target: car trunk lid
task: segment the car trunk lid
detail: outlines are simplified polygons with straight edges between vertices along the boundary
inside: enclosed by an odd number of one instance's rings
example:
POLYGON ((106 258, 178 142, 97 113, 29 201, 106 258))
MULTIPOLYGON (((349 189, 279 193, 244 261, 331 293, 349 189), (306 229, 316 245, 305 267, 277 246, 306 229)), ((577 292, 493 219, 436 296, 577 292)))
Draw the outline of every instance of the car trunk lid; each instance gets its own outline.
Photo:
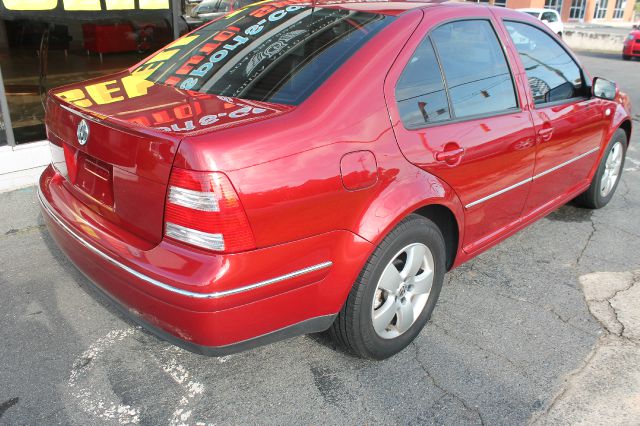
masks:
POLYGON ((180 142, 184 135, 217 130, 271 117, 284 111, 287 107, 265 103, 191 92, 149 82, 126 72, 53 90, 47 98, 47 134, 51 143, 54 166, 65 176, 67 189, 94 211, 125 230, 138 236, 151 244, 156 244, 162 239, 165 198, 172 165, 180 142))

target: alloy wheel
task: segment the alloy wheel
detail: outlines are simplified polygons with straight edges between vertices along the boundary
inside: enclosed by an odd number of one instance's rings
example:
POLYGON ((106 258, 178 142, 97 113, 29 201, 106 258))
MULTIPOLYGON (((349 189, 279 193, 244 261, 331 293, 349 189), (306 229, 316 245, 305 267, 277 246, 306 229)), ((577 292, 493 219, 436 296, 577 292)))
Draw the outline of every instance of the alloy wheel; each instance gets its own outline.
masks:
POLYGON ((406 332, 413 324, 423 311, 429 297, 434 277, 434 261, 432 253, 427 246, 421 243, 413 243, 400 250, 385 267, 377 284, 372 307, 372 321, 374 329, 380 338, 389 339, 397 337, 406 332))
POLYGON ((605 165, 605 170, 601 179, 600 186, 600 192, 602 197, 607 197, 612 190, 619 179, 622 163, 624 150, 621 142, 616 142, 609 151, 605 165))

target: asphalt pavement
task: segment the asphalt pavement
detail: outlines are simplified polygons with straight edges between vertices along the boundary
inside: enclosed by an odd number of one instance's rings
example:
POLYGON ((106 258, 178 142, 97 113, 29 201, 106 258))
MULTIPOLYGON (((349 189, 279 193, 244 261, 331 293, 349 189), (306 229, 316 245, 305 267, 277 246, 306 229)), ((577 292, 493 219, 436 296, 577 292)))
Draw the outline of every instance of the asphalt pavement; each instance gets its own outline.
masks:
MULTIPOLYGON (((638 335, 626 335, 606 312, 597 310, 607 300, 622 328, 633 311, 619 296, 632 289, 640 266, 640 133, 634 133, 621 183, 610 205, 594 212, 567 205, 447 275, 441 296, 431 320, 414 344, 390 360, 379 362, 360 360, 336 350, 323 336, 304 336, 222 358, 207 358, 178 349, 136 328, 88 286, 86 280, 61 254, 43 227, 33 187, 0 195, 0 424, 197 424, 481 424, 566 423, 580 418, 573 417, 578 402, 589 403, 608 393, 605 385, 638 377, 637 358, 608 356, 611 341, 618 342, 633 353, 639 353, 638 335), (593 283, 613 282, 610 292, 600 298, 593 294, 593 283), (598 379, 588 400, 581 390, 583 381, 598 379)), ((584 55, 580 57, 592 74, 618 81, 640 108, 639 62, 622 61, 618 55, 584 55)), ((598 423, 616 422, 605 403, 586 420, 598 423)), ((636 402, 639 394, 622 385, 614 395, 636 402)))

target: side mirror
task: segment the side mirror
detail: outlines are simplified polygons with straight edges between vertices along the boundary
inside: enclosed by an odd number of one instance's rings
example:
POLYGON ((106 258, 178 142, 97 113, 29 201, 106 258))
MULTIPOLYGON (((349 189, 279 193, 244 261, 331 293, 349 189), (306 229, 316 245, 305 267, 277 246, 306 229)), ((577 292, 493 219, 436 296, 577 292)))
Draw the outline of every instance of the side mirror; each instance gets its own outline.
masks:
POLYGON ((615 100, 618 94, 618 89, 617 84, 613 82, 600 77, 595 77, 593 81, 592 88, 592 95, 595 97, 610 100, 615 100))

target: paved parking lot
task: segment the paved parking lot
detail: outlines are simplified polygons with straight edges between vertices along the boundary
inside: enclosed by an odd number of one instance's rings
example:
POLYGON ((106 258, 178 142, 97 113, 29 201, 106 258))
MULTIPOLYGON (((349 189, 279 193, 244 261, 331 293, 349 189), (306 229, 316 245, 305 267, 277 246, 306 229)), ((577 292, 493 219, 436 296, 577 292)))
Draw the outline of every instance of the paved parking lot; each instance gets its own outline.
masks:
MULTIPOLYGON (((436 423, 519 424, 531 421, 555 423, 566 420, 561 411, 574 370, 582 368, 609 331, 590 314, 580 282, 587 282, 594 273, 623 272, 640 270, 640 135, 636 130, 620 186, 611 204, 598 212, 566 206, 448 275, 434 316, 415 343, 400 354, 384 362, 363 361, 340 353, 320 336, 306 336, 223 358, 206 358, 177 349, 140 330, 121 317, 107 301, 90 290, 83 278, 58 250, 41 224, 33 188, 0 195, 0 424, 228 424, 344 423, 349 424, 427 424, 436 423)), ((618 81, 640 107, 639 62, 622 61, 618 56, 581 56, 591 73, 618 81)))

